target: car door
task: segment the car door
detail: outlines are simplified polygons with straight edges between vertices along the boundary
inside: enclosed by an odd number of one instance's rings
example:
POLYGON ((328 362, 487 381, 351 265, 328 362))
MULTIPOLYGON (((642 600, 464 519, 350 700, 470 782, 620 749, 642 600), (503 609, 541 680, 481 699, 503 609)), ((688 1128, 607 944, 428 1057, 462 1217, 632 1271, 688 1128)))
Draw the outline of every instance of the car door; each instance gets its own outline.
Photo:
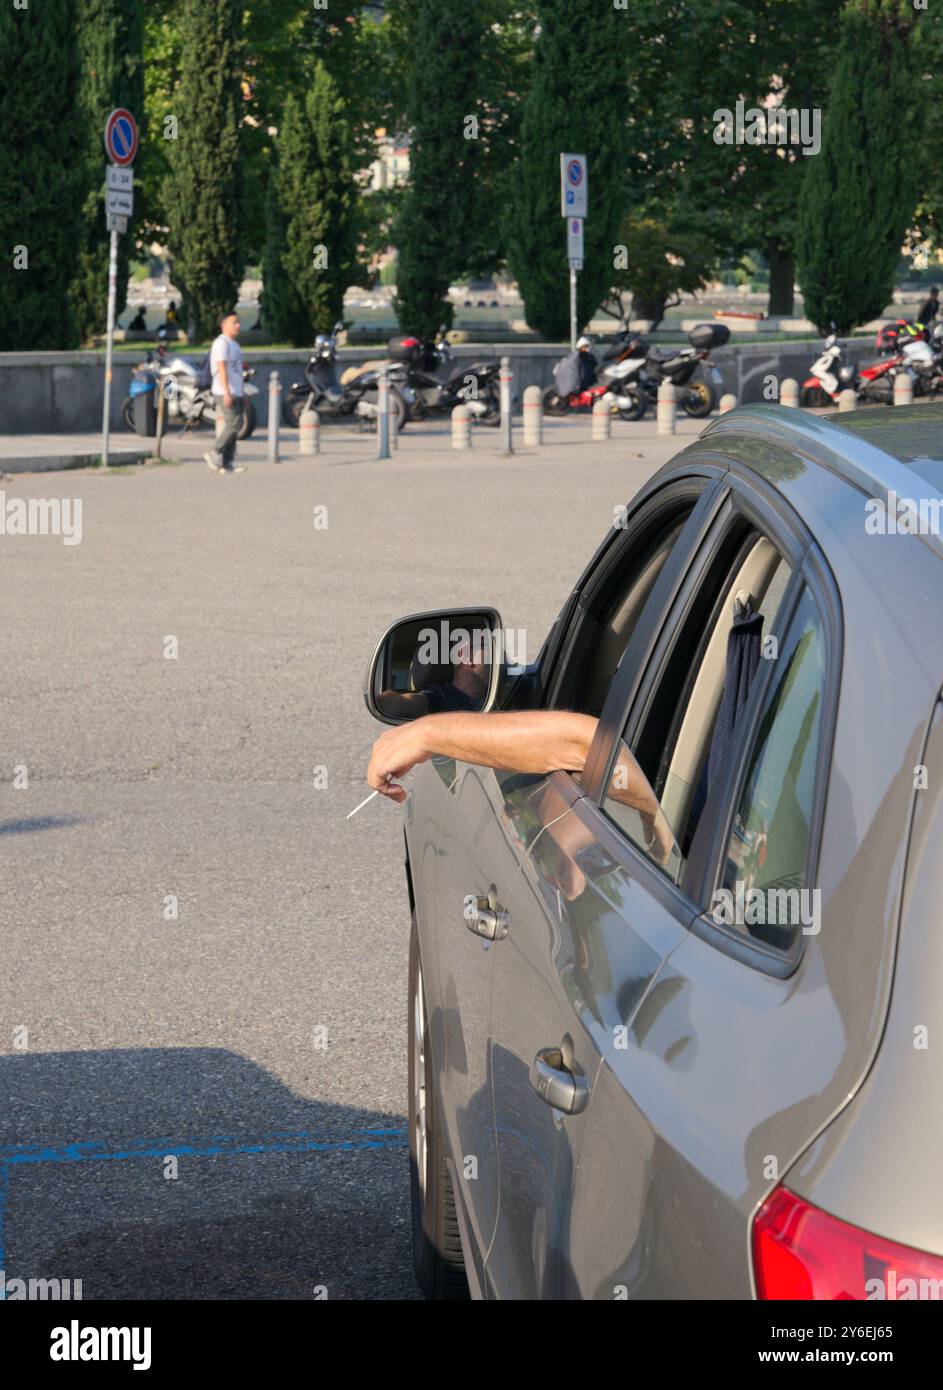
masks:
POLYGON ((498 1217, 499 1175, 488 1058, 494 966, 503 915, 513 910, 517 879, 527 846, 540 827, 530 800, 535 779, 453 761, 438 767, 440 776, 449 778, 447 802, 439 829, 435 877, 436 945, 441 1019, 436 1031, 442 1042, 436 1050, 437 1075, 452 1161, 453 1185, 465 1213, 473 1260, 484 1261, 498 1217))
MULTIPOLYGON (((623 851, 607 828, 595 826, 578 780, 562 772, 534 780, 529 802, 538 819, 538 832, 527 846, 508 911, 507 935, 495 948, 491 1044, 494 1120, 501 1188, 497 1226, 485 1270, 488 1295, 500 1298, 557 1298, 570 1296, 576 1282, 571 1268, 568 1235, 573 1187, 598 1069, 610 1046, 615 1020, 630 1017, 686 926, 665 903, 649 902, 635 931, 625 929, 629 906, 640 896, 620 861, 623 851)), ((564 640, 564 666, 549 685, 565 705, 591 712, 605 694, 598 740, 604 749, 613 722, 605 717, 610 698, 619 700, 642 668, 644 655, 685 568, 685 558, 709 525, 713 491, 703 476, 685 488, 665 489, 636 515, 618 556, 603 553, 587 577, 575 621, 579 629, 564 640)))

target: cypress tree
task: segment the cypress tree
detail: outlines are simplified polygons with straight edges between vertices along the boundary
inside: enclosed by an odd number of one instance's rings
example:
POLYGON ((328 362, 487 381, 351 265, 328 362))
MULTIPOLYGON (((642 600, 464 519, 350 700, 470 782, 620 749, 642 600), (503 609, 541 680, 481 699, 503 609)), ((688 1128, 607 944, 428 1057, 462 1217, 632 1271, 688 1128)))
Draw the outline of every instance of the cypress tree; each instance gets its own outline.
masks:
POLYGON ((277 163, 272 172, 273 197, 270 204, 265 262, 269 278, 264 287, 266 320, 271 331, 298 344, 307 343, 316 332, 327 332, 342 315, 345 290, 357 281, 359 271, 357 226, 358 194, 352 136, 343 99, 327 68, 319 61, 303 99, 292 94, 287 99, 277 141, 277 163))
POLYGON ((476 130, 482 19, 478 6, 472 3, 443 4, 441 0, 415 0, 414 66, 408 113, 411 134, 409 186, 393 235, 398 251, 397 295, 394 304, 402 329, 431 338, 441 322, 451 325, 454 311, 446 293, 451 282, 475 258, 477 241, 476 176, 481 157, 476 130))
MULTIPOLYGON (((107 230, 104 201, 106 157, 102 137, 108 113, 119 106, 130 110, 140 124, 143 117, 142 15, 139 0, 75 0, 81 74, 78 107, 85 137, 84 170, 85 189, 78 270, 71 294, 81 340, 105 332, 107 318, 109 234, 107 230)), ((121 313, 126 301, 129 261, 134 238, 129 233, 119 238, 117 312, 121 313)))
POLYGON ((804 178, 799 210, 798 261, 806 314, 823 333, 834 327, 843 334, 880 314, 892 298, 895 271, 917 201, 919 165, 900 145, 902 130, 911 148, 918 126, 920 94, 913 83, 911 41, 915 14, 908 0, 852 0, 842 17, 840 46, 825 116, 821 151, 804 178))
POLYGON ((270 164, 267 185, 265 216, 265 240, 262 263, 263 298, 262 305, 262 322, 265 331, 277 341, 285 340, 299 346, 308 341, 310 326, 301 304, 282 263, 286 240, 286 220, 280 207, 276 161, 274 155, 270 164))
POLYGON ((5 4, 0 7, 0 49, 4 69, 0 93, 0 225, 0 350, 70 349, 79 343, 69 293, 75 270, 81 192, 76 170, 80 152, 80 137, 75 115, 79 69, 72 0, 45 0, 24 10, 5 4))
POLYGON ((243 183, 240 137, 242 106, 242 0, 180 0, 181 66, 177 97, 179 117, 178 140, 169 143, 170 183, 166 199, 174 280, 184 299, 184 318, 191 340, 213 332, 221 316, 235 305, 244 270, 243 183))
POLYGON ((584 225, 584 268, 578 279, 578 320, 584 324, 604 300, 613 280, 614 254, 621 217, 626 208, 625 140, 624 133, 627 96, 625 76, 626 31, 623 12, 595 0, 538 0, 536 10, 540 28, 535 45, 533 78, 522 118, 521 155, 515 172, 508 226, 509 265, 519 284, 529 325, 549 338, 567 337, 569 321, 565 222, 560 211, 560 154, 565 151, 587 155, 589 171, 588 215, 584 225))

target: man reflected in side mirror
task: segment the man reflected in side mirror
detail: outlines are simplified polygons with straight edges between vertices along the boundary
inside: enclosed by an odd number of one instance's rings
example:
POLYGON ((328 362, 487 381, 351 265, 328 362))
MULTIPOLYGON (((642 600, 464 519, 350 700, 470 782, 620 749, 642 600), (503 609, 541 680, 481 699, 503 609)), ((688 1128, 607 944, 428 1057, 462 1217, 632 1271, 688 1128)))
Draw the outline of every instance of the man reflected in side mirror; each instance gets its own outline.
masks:
POLYGON ((486 700, 489 682, 489 667, 485 652, 472 650, 471 642, 463 641, 456 654, 451 681, 427 684, 419 691, 384 691, 376 697, 377 709, 393 718, 414 720, 426 715, 481 710, 486 700))

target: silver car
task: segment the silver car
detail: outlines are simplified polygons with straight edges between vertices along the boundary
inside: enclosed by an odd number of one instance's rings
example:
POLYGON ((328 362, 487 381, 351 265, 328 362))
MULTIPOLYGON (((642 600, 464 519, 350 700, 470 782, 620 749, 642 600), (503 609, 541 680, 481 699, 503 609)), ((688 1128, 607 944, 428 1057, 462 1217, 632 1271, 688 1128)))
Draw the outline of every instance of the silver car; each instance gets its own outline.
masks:
POLYGON ((501 619, 490 607, 409 615, 380 639, 364 684, 369 709, 390 724, 435 708, 575 710, 599 718, 584 772, 540 776, 435 758, 416 767, 404 808, 406 883, 412 915, 409 990, 410 1141, 416 1275, 427 1296, 499 1299, 928 1298, 943 1276, 939 1039, 943 1038, 943 705, 943 408, 931 405, 822 417, 774 406, 749 406, 717 419, 636 495, 581 575, 533 665, 516 670, 500 657, 501 619), (619 749, 628 749, 656 795, 675 841, 666 853, 616 787, 619 749), (490 643, 476 695, 454 695, 469 643, 490 643), (428 638, 459 634, 451 651, 428 638))

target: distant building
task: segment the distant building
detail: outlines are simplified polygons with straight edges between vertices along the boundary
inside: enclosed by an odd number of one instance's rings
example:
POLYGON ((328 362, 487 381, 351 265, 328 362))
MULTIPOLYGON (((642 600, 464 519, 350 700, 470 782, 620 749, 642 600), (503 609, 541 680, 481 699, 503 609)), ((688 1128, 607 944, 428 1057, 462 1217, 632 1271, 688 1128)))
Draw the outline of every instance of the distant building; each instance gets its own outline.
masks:
POLYGON ((392 136, 383 128, 378 128, 375 133, 378 151, 377 157, 371 166, 370 189, 376 191, 391 188, 403 183, 408 179, 410 164, 408 136, 392 136))

